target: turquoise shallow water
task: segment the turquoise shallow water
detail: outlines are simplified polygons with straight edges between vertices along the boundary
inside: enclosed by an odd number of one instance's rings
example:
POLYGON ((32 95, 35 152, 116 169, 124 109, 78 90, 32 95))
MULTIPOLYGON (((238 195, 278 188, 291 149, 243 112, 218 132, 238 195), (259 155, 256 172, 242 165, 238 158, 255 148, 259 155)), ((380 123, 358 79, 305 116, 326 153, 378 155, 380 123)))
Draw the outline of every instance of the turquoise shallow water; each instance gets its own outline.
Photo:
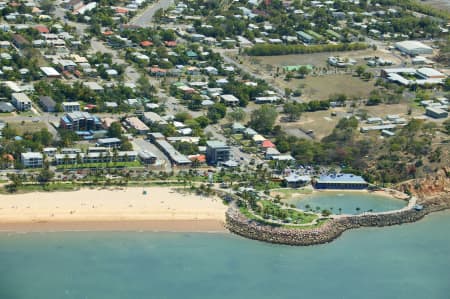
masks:
POLYGON ((341 208, 341 213, 350 214, 357 214, 372 210, 375 212, 381 212, 400 209, 407 205, 406 201, 379 195, 356 192, 340 192, 329 191, 325 192, 321 192, 303 196, 298 199, 289 200, 289 202, 295 205, 299 208, 304 209, 307 204, 313 209, 319 206, 321 210, 326 209, 330 209, 334 214, 339 214, 339 208, 341 208), (355 209, 357 208, 361 209, 358 211, 355 209))
POLYGON ((427 217, 418 223, 386 228, 374 228, 349 231, 333 243, 311 247, 294 247, 273 245, 244 239, 230 234, 174 233, 103 233, 97 232, 61 233, 0 234, 0 299, 10 299, 93 298, 97 299, 134 298, 251 298, 383 298, 408 299, 415 298, 448 299, 450 295, 450 211, 427 217))

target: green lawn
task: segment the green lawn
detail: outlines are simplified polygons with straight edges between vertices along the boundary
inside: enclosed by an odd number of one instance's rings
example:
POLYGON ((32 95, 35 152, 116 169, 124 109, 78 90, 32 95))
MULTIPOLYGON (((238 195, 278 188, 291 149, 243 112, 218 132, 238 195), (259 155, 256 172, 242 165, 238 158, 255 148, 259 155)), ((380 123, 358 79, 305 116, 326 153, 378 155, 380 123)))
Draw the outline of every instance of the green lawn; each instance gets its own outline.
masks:
POLYGON ((263 207, 258 214, 266 219, 270 218, 274 220, 280 220, 292 223, 299 224, 304 224, 309 223, 318 218, 318 216, 314 214, 304 213, 303 212, 288 208, 283 208, 278 204, 268 200, 261 200, 257 203, 263 207))
POLYGON ((257 217, 250 212, 245 208, 241 206, 240 211, 243 215, 249 219, 253 220, 262 224, 264 224, 276 227, 282 227, 296 229, 310 229, 319 227, 328 221, 330 220, 328 219, 324 219, 318 220, 316 224, 304 226, 299 226, 287 224, 276 224, 257 217))
POLYGON ((120 167, 118 168, 129 167, 137 167, 142 166, 140 162, 136 160, 137 161, 127 162, 120 162, 100 163, 86 163, 70 165, 58 165, 57 167, 58 171, 60 169, 71 169, 92 168, 113 168, 120 167))

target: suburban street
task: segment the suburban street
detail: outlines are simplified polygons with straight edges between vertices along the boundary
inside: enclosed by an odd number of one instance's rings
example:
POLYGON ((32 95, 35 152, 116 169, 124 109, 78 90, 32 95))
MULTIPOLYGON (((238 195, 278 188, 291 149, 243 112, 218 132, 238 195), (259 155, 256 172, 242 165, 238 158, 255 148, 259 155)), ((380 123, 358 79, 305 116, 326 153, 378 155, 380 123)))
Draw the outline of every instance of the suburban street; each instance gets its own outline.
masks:
POLYGON ((135 25, 141 26, 142 27, 146 27, 150 26, 150 24, 155 13, 160 9, 166 9, 171 6, 170 5, 174 3, 174 0, 160 0, 150 5, 146 8, 145 8, 143 12, 134 17, 130 22, 130 24, 135 25))

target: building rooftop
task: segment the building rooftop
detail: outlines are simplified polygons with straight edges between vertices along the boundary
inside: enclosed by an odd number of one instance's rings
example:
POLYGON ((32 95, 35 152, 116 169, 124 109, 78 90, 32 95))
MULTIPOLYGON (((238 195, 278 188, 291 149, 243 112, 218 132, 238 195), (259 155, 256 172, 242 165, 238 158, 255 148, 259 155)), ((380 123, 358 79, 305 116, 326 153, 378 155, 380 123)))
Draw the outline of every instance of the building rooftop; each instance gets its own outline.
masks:
POLYGON ((303 176, 293 173, 288 176, 284 178, 286 182, 290 183, 301 182, 310 182, 312 177, 304 175, 303 176))
POLYGON ((418 41, 407 40, 405 41, 398 42, 394 45, 397 47, 406 48, 404 49, 411 50, 419 48, 432 50, 432 48, 418 41))
POLYGON ((207 141, 207 146, 213 148, 228 148, 229 146, 224 143, 224 142, 216 140, 209 140, 211 141, 207 141))
POLYGON ((321 175, 318 180, 317 178, 317 183, 364 183, 368 183, 360 176, 359 176, 351 174, 333 174, 331 175, 321 175))
POLYGON ((31 101, 29 97, 24 93, 13 93, 12 96, 19 102, 27 103, 31 103, 31 101))
POLYGON ((60 76, 60 74, 57 70, 52 67, 42 67, 40 68, 41 70, 44 74, 45 75, 49 77, 53 77, 60 76))
POLYGON ((99 144, 106 143, 112 143, 119 142, 120 144, 121 140, 118 138, 101 138, 97 140, 99 144))
POLYGON ((22 160, 23 159, 41 159, 43 158, 43 154, 39 152, 24 152, 26 153, 21 153, 22 160))

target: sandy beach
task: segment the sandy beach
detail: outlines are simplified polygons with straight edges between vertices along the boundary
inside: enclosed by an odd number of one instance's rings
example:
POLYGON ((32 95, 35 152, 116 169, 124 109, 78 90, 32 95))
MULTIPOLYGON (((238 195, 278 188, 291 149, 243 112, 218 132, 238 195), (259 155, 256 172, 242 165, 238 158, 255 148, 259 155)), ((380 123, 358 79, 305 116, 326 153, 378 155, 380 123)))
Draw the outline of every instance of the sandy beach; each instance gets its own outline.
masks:
POLYGON ((151 187, 147 188, 128 188, 86 189, 70 192, 43 192, 9 195, 0 195, 0 231, 79 231, 94 230, 117 231, 137 231, 141 230, 152 231, 224 231, 223 225, 227 208, 219 198, 204 197, 186 193, 180 193, 169 187, 151 187))

